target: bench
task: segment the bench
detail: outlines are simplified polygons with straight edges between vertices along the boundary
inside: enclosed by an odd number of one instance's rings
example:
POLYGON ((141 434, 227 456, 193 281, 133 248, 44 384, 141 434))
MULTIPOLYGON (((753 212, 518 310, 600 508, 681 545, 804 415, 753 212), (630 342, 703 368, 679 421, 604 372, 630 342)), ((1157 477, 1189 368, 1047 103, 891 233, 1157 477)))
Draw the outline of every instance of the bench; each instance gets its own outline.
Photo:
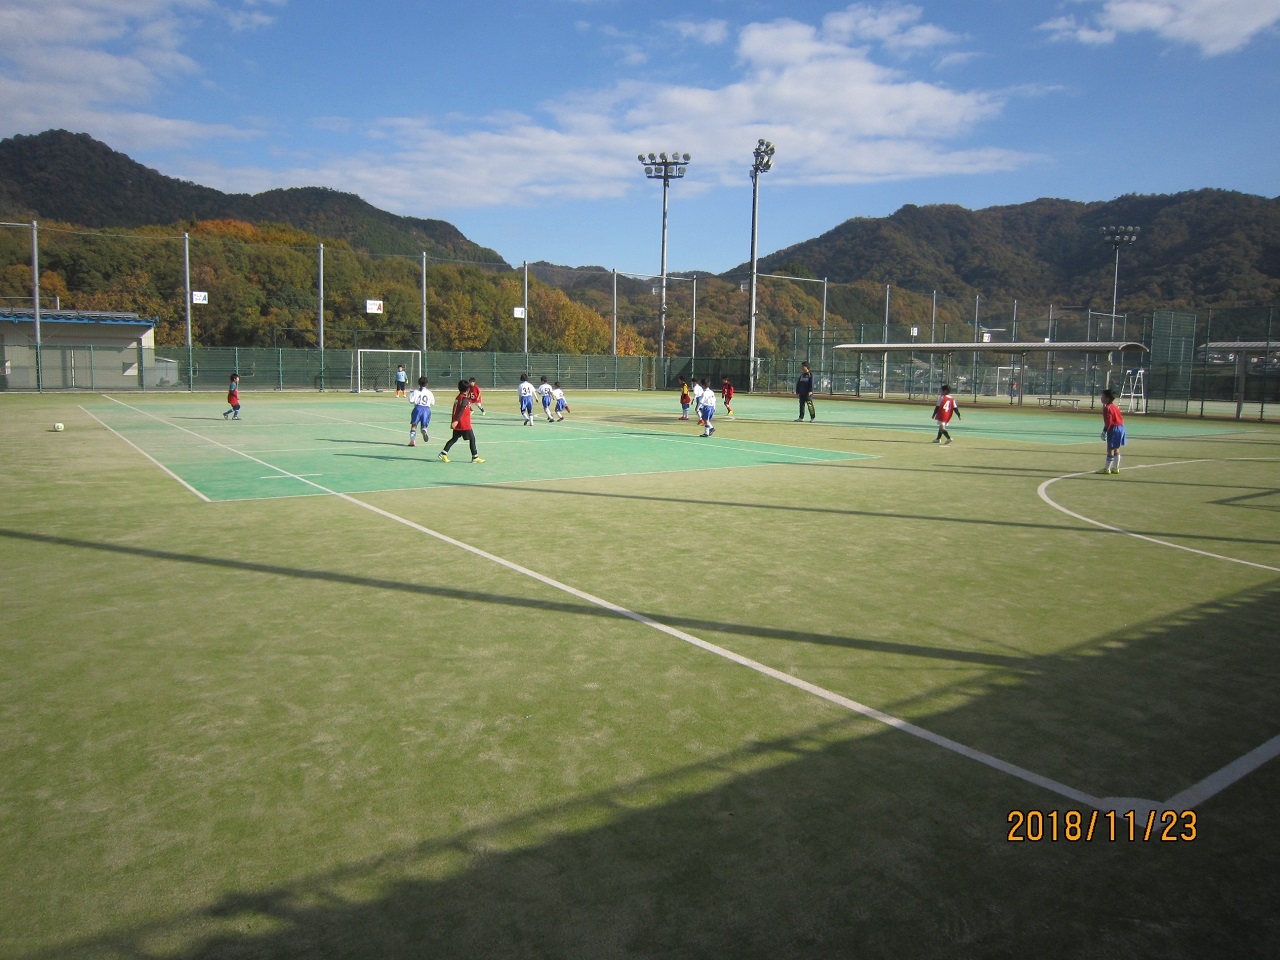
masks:
POLYGON ((1080 398, 1070 397, 1039 397, 1038 402, 1041 407, 1049 407, 1056 406, 1063 407, 1078 408, 1080 402, 1080 398))

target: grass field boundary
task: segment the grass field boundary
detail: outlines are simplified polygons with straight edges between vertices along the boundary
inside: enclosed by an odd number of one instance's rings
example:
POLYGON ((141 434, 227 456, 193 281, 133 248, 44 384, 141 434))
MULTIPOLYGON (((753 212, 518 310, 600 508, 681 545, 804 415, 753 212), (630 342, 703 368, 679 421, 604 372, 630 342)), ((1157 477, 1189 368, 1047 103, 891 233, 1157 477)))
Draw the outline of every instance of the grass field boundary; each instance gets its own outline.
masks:
MULTIPOLYGON (((1055 509, 1073 518, 1106 530, 1155 544, 1215 559, 1247 566, 1280 574, 1280 568, 1198 549, 1130 531, 1086 516, 1071 510, 1053 500, 1047 493, 1048 488, 1057 481, 1092 475, 1097 471, 1084 471, 1064 475, 1044 481, 1036 491, 1041 499, 1055 509)), ((1126 468, 1130 470, 1149 469, 1167 466, 1217 462, 1209 459, 1198 459, 1152 464, 1144 464, 1126 468)), ((1228 458, 1228 459, 1253 461, 1255 458, 1228 458)), ((1256 458, 1258 462, 1273 462, 1265 458, 1256 458)))

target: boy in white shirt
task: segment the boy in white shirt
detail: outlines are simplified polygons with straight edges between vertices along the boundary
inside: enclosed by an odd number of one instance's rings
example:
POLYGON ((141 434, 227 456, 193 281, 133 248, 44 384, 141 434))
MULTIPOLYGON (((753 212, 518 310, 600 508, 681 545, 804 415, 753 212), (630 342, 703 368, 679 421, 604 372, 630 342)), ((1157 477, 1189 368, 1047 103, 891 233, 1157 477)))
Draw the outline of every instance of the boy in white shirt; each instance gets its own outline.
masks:
POLYGON ((428 381, 426 377, 420 377, 418 381, 418 388, 410 392, 408 398, 412 406, 410 436, 408 446, 412 447, 416 445, 415 438, 417 427, 421 425, 424 444, 429 440, 427 431, 431 415, 431 408, 435 401, 434 395, 427 387, 428 381))
POLYGON ((702 399, 705 388, 701 381, 695 380, 693 386, 694 409, 699 412, 699 417, 698 426, 705 426, 705 422, 701 417, 702 406, 703 402, 702 399))
POLYGON ((542 406, 548 422, 553 422, 554 418, 551 413, 552 387, 549 383, 546 376, 542 376, 537 391, 540 396, 542 406))
POLYGON ((558 381, 553 384, 551 394, 557 421, 563 421, 565 413, 569 412, 569 407, 563 390, 558 381))
POLYGON ((715 433, 715 428, 712 423, 716 407, 716 393, 703 381, 701 385, 702 389, 699 399, 699 407, 700 423, 705 424, 705 430, 702 436, 708 437, 715 433))
POLYGON ((533 426, 533 403, 535 388, 529 381, 527 375, 522 374, 518 388, 520 410, 526 426, 533 426))

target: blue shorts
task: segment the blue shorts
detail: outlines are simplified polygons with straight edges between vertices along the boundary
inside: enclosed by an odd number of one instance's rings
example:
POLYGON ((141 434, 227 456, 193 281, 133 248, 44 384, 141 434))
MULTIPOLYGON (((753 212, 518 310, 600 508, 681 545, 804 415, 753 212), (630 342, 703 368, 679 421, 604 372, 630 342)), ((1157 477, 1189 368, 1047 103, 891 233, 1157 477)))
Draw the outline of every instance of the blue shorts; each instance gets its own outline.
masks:
POLYGON ((542 399, 542 406, 546 409, 550 408, 551 399, 550 395, 543 394, 542 399))
POLYGON ((1108 429, 1106 436, 1107 449, 1117 449, 1125 445, 1126 439, 1126 434, 1124 425, 1117 425, 1108 429))
POLYGON ((531 396, 526 396, 522 395, 520 398, 520 409, 522 413, 532 413, 533 409, 533 400, 531 396))
POLYGON ((699 414, 701 419, 708 423, 712 421, 715 411, 715 407, 703 406, 699 408, 699 414))
POLYGON ((556 411, 558 412, 567 410, 568 408, 566 400, 561 398, 556 401, 556 411))
POLYGON ((415 405, 411 415, 411 427, 420 426, 425 430, 429 424, 431 416, 431 409, 429 406, 415 405))

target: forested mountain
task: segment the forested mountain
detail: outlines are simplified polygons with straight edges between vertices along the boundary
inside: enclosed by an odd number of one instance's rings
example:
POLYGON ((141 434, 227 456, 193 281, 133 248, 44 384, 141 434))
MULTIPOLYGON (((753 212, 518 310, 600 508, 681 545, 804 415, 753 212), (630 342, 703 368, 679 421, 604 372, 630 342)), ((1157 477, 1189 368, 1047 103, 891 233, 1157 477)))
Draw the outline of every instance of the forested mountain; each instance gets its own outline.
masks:
POLYGON ((0 218, 49 219, 95 228, 127 228, 212 220, 234 220, 285 225, 323 237, 345 240, 358 249, 379 253, 417 255, 424 251, 431 257, 503 264, 500 255, 467 239, 458 229, 445 221, 403 217, 380 210, 354 195, 319 187, 277 189, 255 195, 229 194, 160 174, 84 134, 58 130, 0 141, 0 218))
POLYGON ((1220 190, 1207 189, 1173 195, 1127 195, 1108 202, 1084 203, 1052 199, 972 211, 954 205, 904 206, 888 218, 853 218, 821 236, 764 257, 760 264, 763 271, 899 286, 922 294, 935 290, 944 296, 971 300, 975 295, 992 301, 1057 302, 1110 310, 1115 261, 1113 249, 1101 242, 1099 228, 1108 225, 1141 226, 1140 240, 1122 250, 1119 295, 1121 309, 1138 313, 1156 308, 1272 304, 1280 291, 1280 200, 1220 190))

